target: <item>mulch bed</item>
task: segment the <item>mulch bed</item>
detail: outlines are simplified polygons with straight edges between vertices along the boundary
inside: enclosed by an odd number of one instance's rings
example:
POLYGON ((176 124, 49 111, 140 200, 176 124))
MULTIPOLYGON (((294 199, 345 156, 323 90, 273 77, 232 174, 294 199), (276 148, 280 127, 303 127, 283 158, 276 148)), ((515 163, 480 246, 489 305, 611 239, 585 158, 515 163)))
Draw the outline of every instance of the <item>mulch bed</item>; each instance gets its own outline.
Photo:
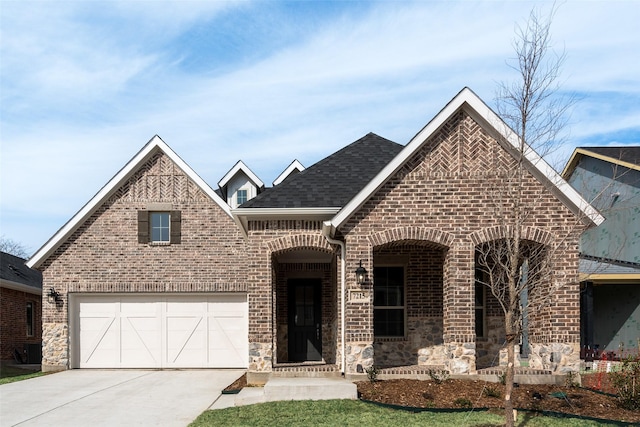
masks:
MULTIPOLYGON (((503 408, 504 384, 470 380, 447 380, 442 382, 401 379, 371 382, 370 381, 356 382, 361 399, 386 404, 418 408, 490 408, 499 409, 503 408)), ((615 397, 610 395, 584 388, 553 385, 522 385, 515 388, 512 398, 515 407, 524 410, 556 412, 594 418, 631 422, 640 422, 640 412, 626 410, 620 407, 615 397)))
POLYGON ((247 386, 246 373, 245 373, 222 391, 223 394, 230 394, 237 393, 245 387, 247 386))
MULTIPOLYGON (((444 381, 399 379, 370 382, 366 381, 356 382, 358 393, 361 399, 384 404, 415 408, 442 409, 487 408, 498 410, 503 409, 504 385, 482 381, 449 379, 444 381)), ((626 410, 619 406, 615 396, 605 393, 612 391, 605 376, 588 375, 583 377, 584 387, 572 387, 553 385, 533 385, 523 384, 516 386, 512 399, 515 407, 524 410, 557 412, 585 417, 629 422, 640 423, 640 412, 626 410), (600 392, 585 387, 600 386, 600 392)), ((247 386, 246 373, 223 390, 225 394, 236 393, 247 386)))

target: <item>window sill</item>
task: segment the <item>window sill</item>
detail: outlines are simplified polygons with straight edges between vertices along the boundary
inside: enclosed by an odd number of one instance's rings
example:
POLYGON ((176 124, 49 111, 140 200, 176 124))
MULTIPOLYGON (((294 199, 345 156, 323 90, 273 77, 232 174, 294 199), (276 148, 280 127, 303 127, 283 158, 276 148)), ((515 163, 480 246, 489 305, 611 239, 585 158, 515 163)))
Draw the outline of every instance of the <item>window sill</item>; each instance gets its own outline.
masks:
POLYGON ((150 241, 149 246, 169 246, 170 244, 170 242, 151 242, 150 241))

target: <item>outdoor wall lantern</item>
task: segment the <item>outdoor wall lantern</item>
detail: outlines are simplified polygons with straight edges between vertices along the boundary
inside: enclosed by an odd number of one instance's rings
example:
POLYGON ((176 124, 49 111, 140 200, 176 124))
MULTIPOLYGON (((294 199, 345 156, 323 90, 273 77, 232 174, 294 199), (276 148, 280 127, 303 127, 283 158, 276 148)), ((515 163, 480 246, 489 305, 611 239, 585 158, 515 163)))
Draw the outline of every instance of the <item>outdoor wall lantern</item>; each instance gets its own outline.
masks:
POLYGON ((56 291, 55 288, 51 287, 47 295, 48 297, 48 301, 51 303, 61 304, 63 300, 59 292, 56 291))
POLYGON ((359 267, 355 270, 357 284, 358 283, 361 287, 366 281, 367 270, 362 266, 362 262, 360 259, 359 267))

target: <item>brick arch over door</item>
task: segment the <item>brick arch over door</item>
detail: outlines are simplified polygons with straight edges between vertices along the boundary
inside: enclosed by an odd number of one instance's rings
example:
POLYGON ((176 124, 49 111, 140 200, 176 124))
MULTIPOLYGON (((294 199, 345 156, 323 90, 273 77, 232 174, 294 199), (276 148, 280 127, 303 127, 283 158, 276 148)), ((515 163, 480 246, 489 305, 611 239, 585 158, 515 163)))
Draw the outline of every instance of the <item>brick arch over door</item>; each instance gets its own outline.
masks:
MULTIPOLYGON (((475 232, 469 236, 475 247, 480 244, 513 236, 513 227, 509 226, 496 226, 482 229, 475 232)), ((527 226, 522 229, 521 239, 535 242, 546 246, 550 245, 554 239, 552 233, 536 227, 527 226)))
POLYGON ((316 234, 297 234, 282 237, 267 242, 266 244, 269 250, 272 254, 281 253, 302 249, 316 249, 326 252, 333 253, 334 251, 333 247, 329 244, 323 236, 316 234))
POLYGON ((384 230, 384 231, 369 235, 367 238, 372 247, 380 246, 394 242, 401 241, 410 242, 412 241, 418 244, 425 242, 431 242, 442 246, 448 248, 452 245, 454 238, 452 234, 439 230, 431 228, 408 226, 384 230))

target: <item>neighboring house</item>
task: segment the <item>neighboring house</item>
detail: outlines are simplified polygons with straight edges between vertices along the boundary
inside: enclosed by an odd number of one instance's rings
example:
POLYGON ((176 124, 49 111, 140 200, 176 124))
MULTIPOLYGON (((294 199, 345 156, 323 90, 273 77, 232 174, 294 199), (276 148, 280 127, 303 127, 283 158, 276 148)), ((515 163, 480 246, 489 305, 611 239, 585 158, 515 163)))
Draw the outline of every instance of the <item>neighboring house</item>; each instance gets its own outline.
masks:
POLYGON ((25 265, 26 260, 4 252, 0 252, 0 360, 14 360, 21 363, 40 363, 41 356, 42 324, 42 274, 38 271, 30 268, 25 265))
POLYGON ((607 219, 602 224, 585 232, 580 243, 581 260, 580 265, 581 281, 581 343, 585 348, 616 353, 623 356, 632 352, 637 352, 640 338, 640 146, 627 147, 582 147, 575 150, 563 173, 564 178, 607 219))
MULTIPOLYGON (((405 147, 371 133, 309 167, 298 171, 235 208, 228 190, 213 190, 156 135, 152 140, 28 261, 43 272, 46 288, 53 287, 62 296, 63 304, 45 306, 43 332, 45 355, 43 369, 131 367, 248 367, 249 382, 260 382, 278 371, 307 369, 355 375, 370 366, 440 368, 459 375, 496 364, 504 341, 503 314, 489 291, 476 285, 475 249, 486 242, 509 237, 509 229, 492 213, 497 202, 489 196, 516 164, 513 156, 518 142, 491 109, 469 89, 462 89, 405 147)), ((550 304, 530 314, 530 366, 558 372, 579 369, 579 330, 578 239, 582 231, 604 219, 534 152, 527 152, 524 191, 531 208, 522 236, 532 244, 554 246, 553 271, 566 285, 550 304)), ((219 183, 227 187, 239 173, 258 190, 262 183, 240 162, 219 183)))

